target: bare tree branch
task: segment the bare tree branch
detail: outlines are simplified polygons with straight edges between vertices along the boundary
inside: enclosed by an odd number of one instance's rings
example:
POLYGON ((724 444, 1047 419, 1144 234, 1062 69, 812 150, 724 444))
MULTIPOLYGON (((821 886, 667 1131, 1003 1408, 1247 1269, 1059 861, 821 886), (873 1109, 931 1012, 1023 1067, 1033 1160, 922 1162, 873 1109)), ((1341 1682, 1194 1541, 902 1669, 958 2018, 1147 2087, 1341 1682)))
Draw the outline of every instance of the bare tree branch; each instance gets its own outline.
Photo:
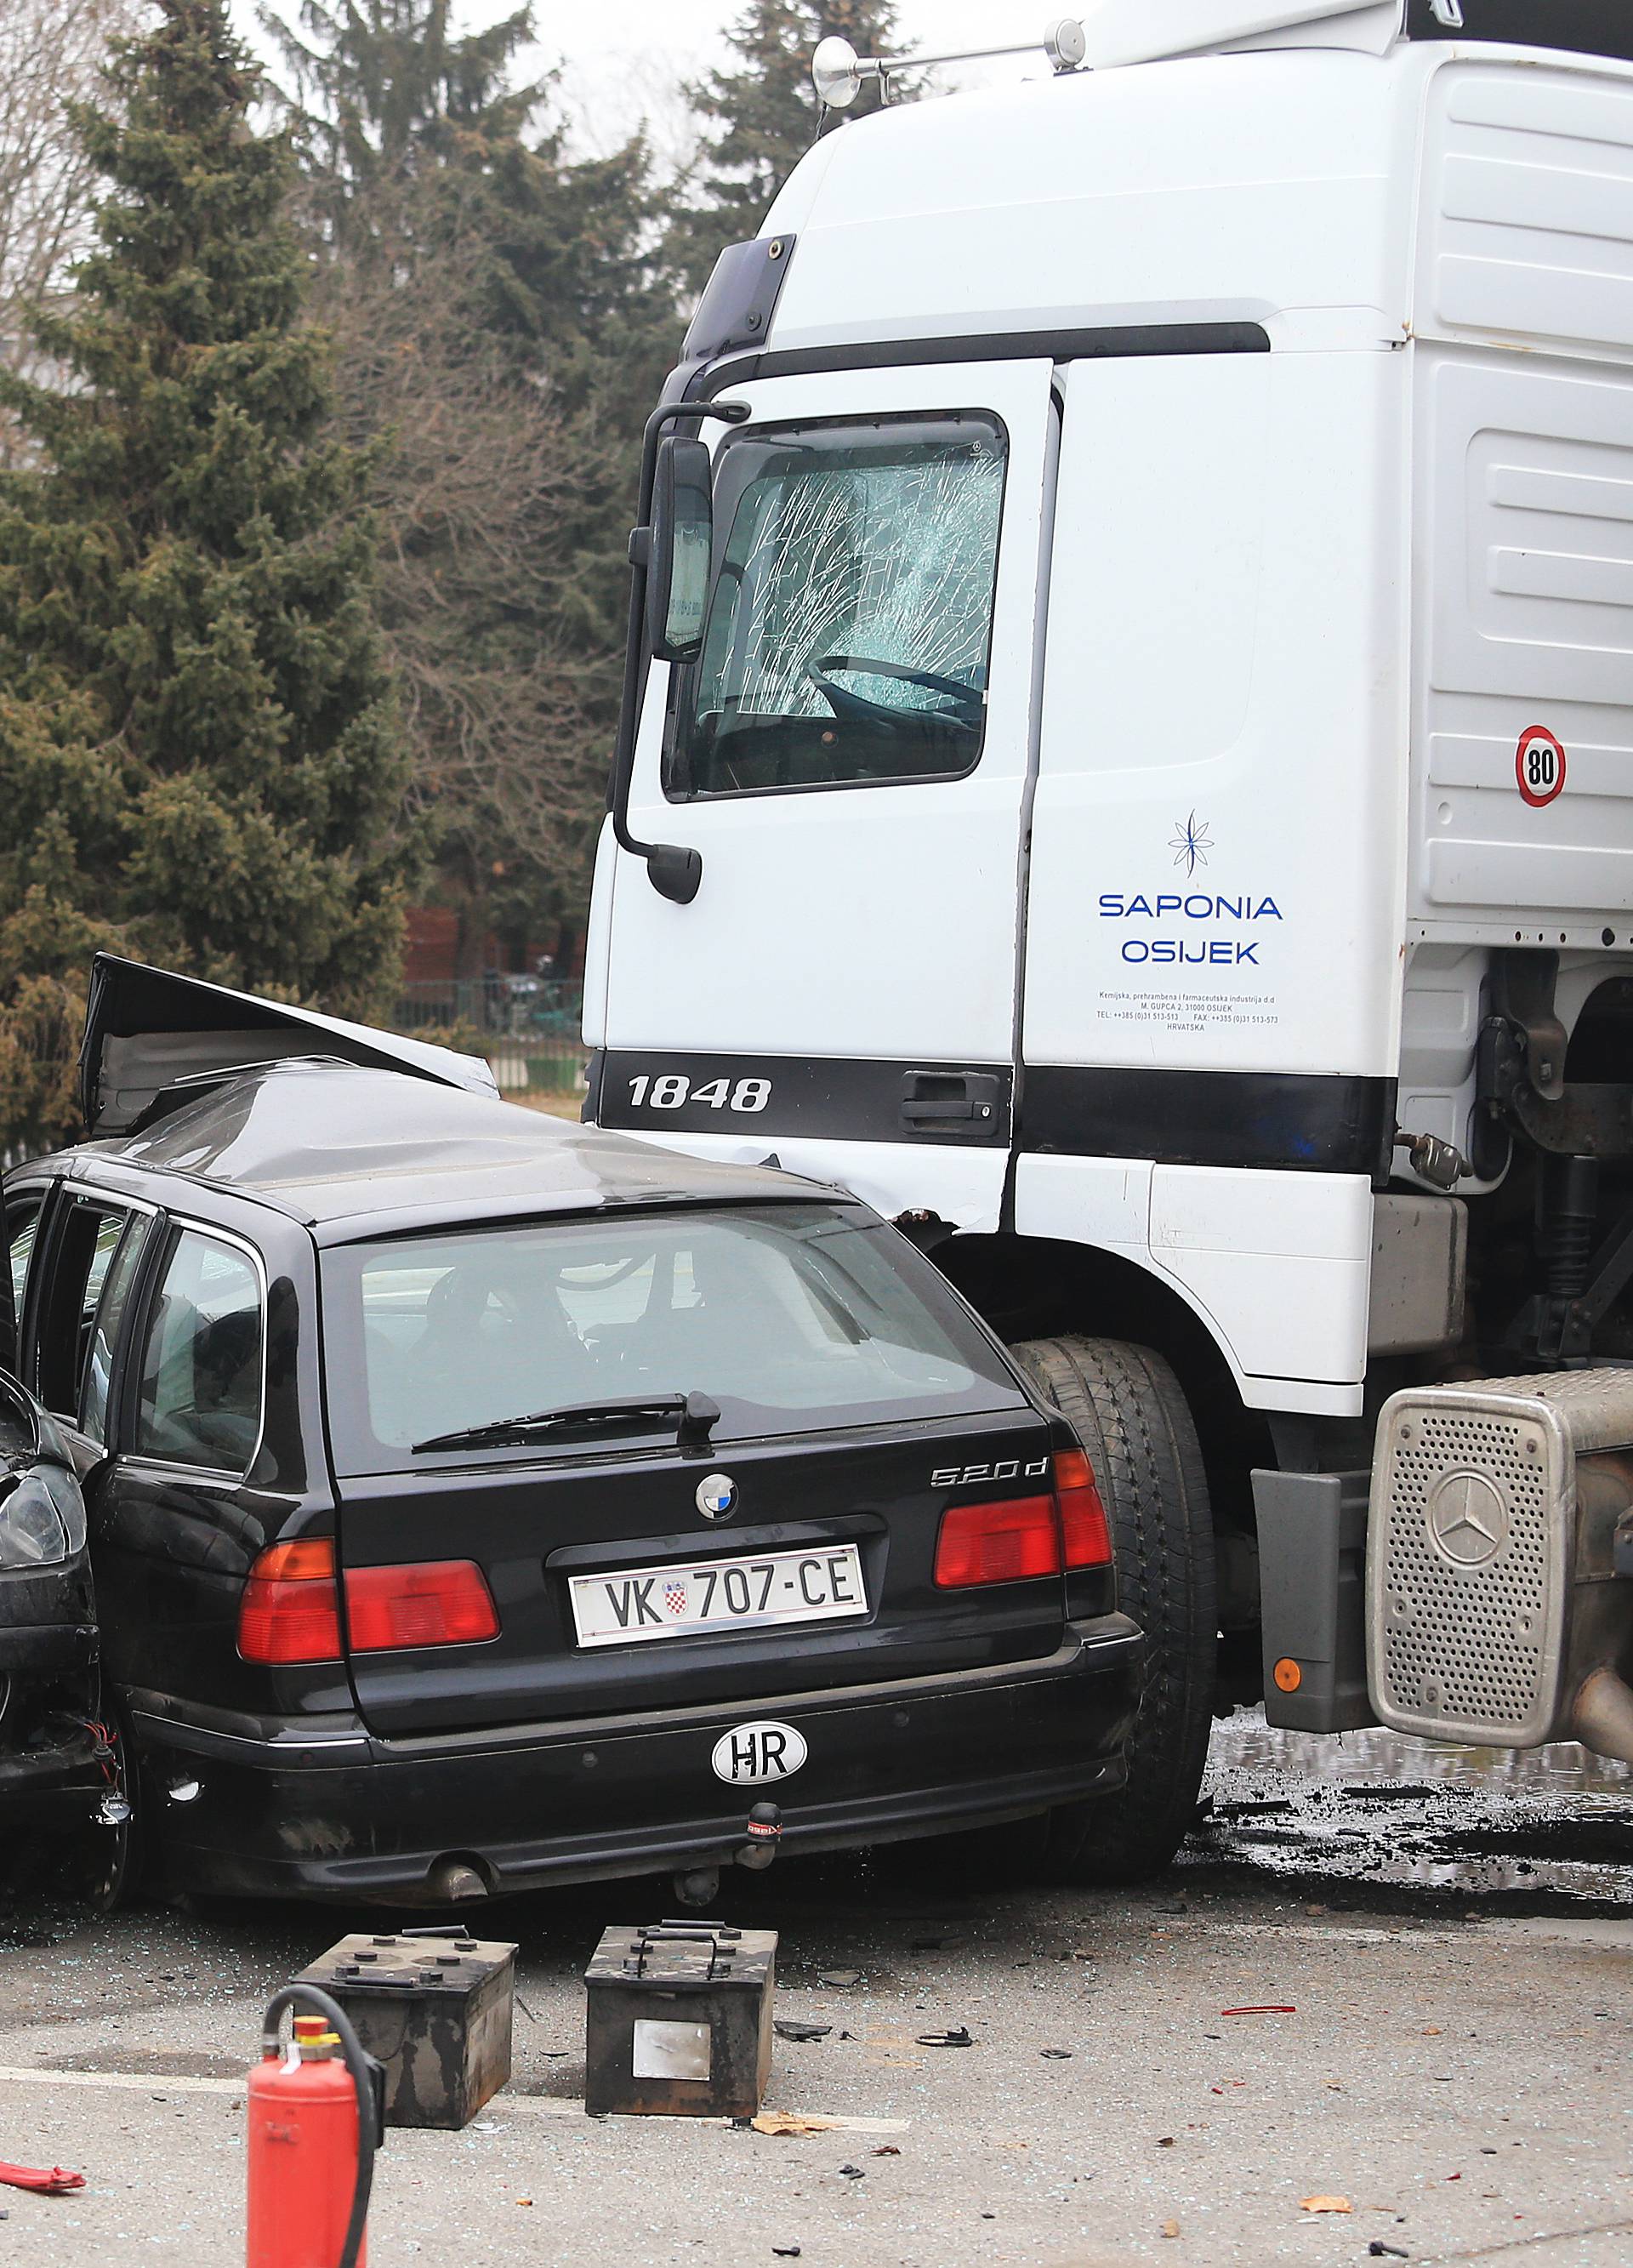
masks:
MULTIPOLYGON (((35 379, 48 378, 29 338, 26 310, 31 302, 49 300, 67 289, 71 264, 89 247, 95 172, 70 122, 67 110, 75 102, 95 103, 105 95, 99 72, 112 38, 137 33, 151 12, 141 0, 5 0, 0 6, 0 360, 35 379)), ((0 421, 0 464, 9 461, 13 437, 0 421)))

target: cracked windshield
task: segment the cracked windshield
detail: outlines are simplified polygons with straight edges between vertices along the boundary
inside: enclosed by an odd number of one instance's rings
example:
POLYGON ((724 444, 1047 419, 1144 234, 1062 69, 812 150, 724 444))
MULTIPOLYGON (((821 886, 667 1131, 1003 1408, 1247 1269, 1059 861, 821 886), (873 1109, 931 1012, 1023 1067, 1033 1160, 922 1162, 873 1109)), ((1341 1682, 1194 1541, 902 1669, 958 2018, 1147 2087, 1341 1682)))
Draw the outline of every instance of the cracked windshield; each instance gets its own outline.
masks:
POLYGON ((982 735, 1004 461, 1003 432, 990 418, 965 417, 818 429, 730 445, 719 476, 716 524, 730 527, 696 677, 688 740, 671 786, 677 793, 710 794, 961 774, 978 760, 982 735))

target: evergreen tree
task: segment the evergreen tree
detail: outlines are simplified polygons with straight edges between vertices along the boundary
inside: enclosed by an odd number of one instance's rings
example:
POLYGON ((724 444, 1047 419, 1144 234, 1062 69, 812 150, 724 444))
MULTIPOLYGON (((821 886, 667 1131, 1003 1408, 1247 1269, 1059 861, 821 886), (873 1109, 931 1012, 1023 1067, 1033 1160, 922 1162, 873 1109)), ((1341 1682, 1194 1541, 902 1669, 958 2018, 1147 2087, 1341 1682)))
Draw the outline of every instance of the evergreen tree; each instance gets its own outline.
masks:
POLYGON ((523 941, 544 917, 581 902, 616 708, 629 526, 642 420, 679 342, 674 297, 654 269, 646 155, 639 141, 604 159, 573 163, 549 114, 550 83, 517 84, 516 53, 532 35, 526 10, 475 35, 452 36, 446 0, 303 0, 298 39, 278 26, 309 160, 320 305, 337 335, 346 413, 357 437, 383 438, 375 497, 386 532, 383 621, 405 690, 417 799, 435 815, 439 896, 461 912, 467 970, 478 968, 489 927, 523 941))
MULTIPOLYGON (((712 138, 701 163, 695 200, 673 232, 672 256, 694 296, 703 288, 721 248, 756 235, 771 202, 824 126, 811 77, 811 59, 820 39, 842 35, 864 57, 900 53, 893 0, 751 0, 730 35, 737 60, 689 91, 712 138)), ((871 84, 845 118, 864 114, 879 105, 879 89, 871 84)))
POLYGON ((151 35, 114 48, 106 112, 77 111, 75 125, 108 187, 96 217, 99 248, 79 267, 74 305, 33 319, 40 351, 74 379, 63 393, 0 373, 0 398, 33 438, 37 462, 0 482, 0 1144, 38 1141, 68 1129, 63 1037, 75 1028, 85 954, 94 936, 209 978, 367 1014, 395 980, 407 855, 399 724, 371 611, 372 537, 360 504, 369 461, 333 438, 326 344, 301 319, 304 256, 283 210, 293 169, 287 142, 251 131, 254 70, 227 29, 224 0, 164 0, 151 35))

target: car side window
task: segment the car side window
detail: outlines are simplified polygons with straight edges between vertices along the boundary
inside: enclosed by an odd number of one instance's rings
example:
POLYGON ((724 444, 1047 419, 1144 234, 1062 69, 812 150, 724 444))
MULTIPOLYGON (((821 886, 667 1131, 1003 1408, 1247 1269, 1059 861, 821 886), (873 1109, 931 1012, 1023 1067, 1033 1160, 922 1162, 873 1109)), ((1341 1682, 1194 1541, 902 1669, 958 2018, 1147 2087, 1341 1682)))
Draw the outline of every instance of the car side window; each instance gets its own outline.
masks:
POLYGON ((262 1414, 264 1325, 260 1274, 246 1253, 202 1232, 180 1227, 172 1231, 141 1356, 139 1402, 134 1447, 138 1454, 222 1472, 241 1474, 249 1469, 260 1437, 262 1414))
POLYGON ((133 1278, 135 1260, 148 1226, 149 1217, 91 1196, 74 1196, 52 1243, 45 1302, 38 1332, 37 1372, 39 1395, 51 1411, 77 1425, 89 1415, 92 1438, 101 1440, 112 1354, 133 1278))
MULTIPOLYGON (((121 1327, 150 1223, 146 1215, 129 1216, 116 1238, 101 1277, 80 1384, 78 1418, 80 1432, 99 1443, 106 1444, 113 1368, 121 1327)), ((99 1233, 99 1261, 104 1240, 99 1233)))
POLYGON ((13 1311, 18 1329, 21 1329, 30 1264, 36 1245, 43 1204, 42 1191, 14 1192, 5 1201, 5 1227, 13 1311))

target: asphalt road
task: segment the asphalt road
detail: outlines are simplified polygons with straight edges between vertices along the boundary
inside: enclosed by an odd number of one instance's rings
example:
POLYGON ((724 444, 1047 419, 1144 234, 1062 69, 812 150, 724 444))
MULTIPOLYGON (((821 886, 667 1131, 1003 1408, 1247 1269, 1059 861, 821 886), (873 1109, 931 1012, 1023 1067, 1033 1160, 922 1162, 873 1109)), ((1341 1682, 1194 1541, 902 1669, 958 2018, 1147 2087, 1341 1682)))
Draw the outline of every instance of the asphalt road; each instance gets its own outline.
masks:
MULTIPOLYGON (((1373 1740, 1306 1752, 1244 1722, 1219 1747, 1210 1814, 1167 1879, 1136 1895, 994 1890, 946 1859, 790 1864, 727 1886, 721 1914, 782 1932, 778 2016, 832 2028, 817 2042, 778 2043, 768 2107, 836 2122, 794 2137, 679 2121, 583 2117, 584 1964, 605 1922, 654 1918, 673 1903, 660 1884, 602 1887, 510 1907, 484 1926, 520 1941, 514 2081, 463 2135, 393 2132, 379 2165, 370 2246, 374 2268, 395 2263, 765 2264, 796 2256, 805 2268, 1116 2268, 1116 2264, 1348 2263, 1378 2257, 1538 2268, 1622 2268, 1633 2257, 1633 1776, 1558 1751, 1527 1770, 1373 1740), (964 2027, 967 2048, 920 2043, 964 2027)), ((106 1922, 23 1891, 0 1914, 0 2157, 83 2170, 87 2188, 59 2199, 0 2191, 0 2257, 40 2268, 219 2267, 243 2259, 243 2088, 266 1997, 358 1917, 266 1907, 200 1918, 151 1904, 106 1922)))

